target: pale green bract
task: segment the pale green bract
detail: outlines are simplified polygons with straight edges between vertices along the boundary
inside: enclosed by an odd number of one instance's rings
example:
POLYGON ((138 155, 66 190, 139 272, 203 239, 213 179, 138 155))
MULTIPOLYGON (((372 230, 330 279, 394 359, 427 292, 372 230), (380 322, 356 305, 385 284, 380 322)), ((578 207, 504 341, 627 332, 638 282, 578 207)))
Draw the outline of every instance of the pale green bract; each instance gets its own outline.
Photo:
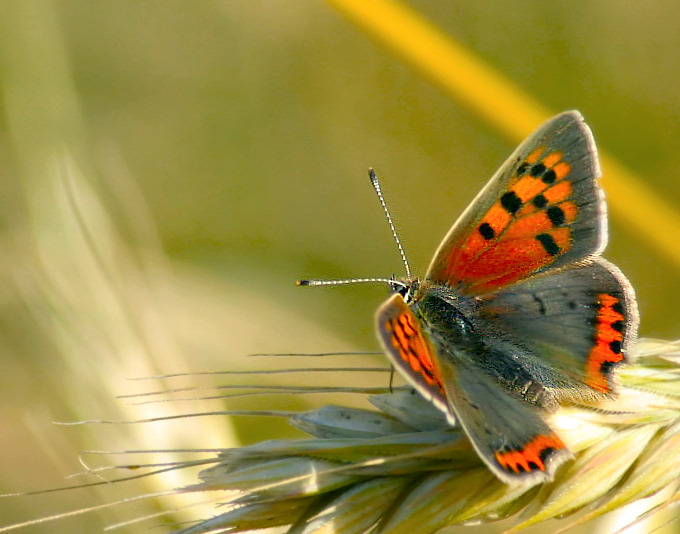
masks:
MULTIPOLYGON (((510 519, 505 523, 512 533, 539 522, 580 512, 576 519, 562 519, 554 528, 563 530, 664 490, 657 502, 649 503, 649 515, 679 499, 675 489, 680 473, 680 343, 639 339, 635 352, 636 362, 620 371, 620 397, 595 408, 565 407, 552 417, 551 424, 575 454, 575 460, 562 466, 553 482, 533 487, 507 485, 499 481, 479 460, 463 433, 449 426, 441 414, 409 389, 369 397, 370 402, 381 411, 329 406, 290 417, 291 423, 315 437, 303 440, 271 441, 221 452, 214 466, 199 473, 202 482, 184 491, 233 490, 225 512, 178 532, 185 534, 240 532, 290 524, 289 534, 333 533, 340 534, 429 534, 451 525, 510 519)), ((639 519, 635 516, 624 519, 631 524, 639 519)))

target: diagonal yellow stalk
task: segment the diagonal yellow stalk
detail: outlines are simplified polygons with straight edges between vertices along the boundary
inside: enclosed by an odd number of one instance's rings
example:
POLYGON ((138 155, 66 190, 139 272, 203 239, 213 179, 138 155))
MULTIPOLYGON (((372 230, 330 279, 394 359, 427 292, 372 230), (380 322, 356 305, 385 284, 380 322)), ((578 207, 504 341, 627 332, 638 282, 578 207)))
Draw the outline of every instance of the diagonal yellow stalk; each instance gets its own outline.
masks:
MULTIPOLYGON (((492 126, 517 144, 522 140, 539 124, 554 114, 507 78, 404 4, 395 0, 328 0, 329 4, 396 56, 410 65, 456 100, 470 108, 492 126)), ((680 267, 680 248, 676 246, 680 239, 680 215, 637 176, 614 158, 605 153, 600 153, 609 207, 613 215, 623 221, 646 242, 652 244, 658 252, 680 267), (635 210, 631 209, 631 199, 635 199, 635 210)))

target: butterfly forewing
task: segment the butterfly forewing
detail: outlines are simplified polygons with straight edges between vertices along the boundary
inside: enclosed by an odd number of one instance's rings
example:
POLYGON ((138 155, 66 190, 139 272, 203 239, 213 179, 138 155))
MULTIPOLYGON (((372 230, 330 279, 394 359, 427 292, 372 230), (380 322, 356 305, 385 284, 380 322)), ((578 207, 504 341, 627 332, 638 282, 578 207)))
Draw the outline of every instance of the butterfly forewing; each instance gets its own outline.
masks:
POLYGON ((424 397, 429 400, 449 417, 450 422, 455 423, 447 402, 436 360, 434 349, 426 335, 423 331, 421 322, 405 302, 400 294, 393 294, 378 310, 376 316, 376 327, 384 349, 395 368, 399 370, 420 393, 424 397))
POLYGON ((606 222, 603 196, 594 179, 599 175, 598 158, 591 132, 577 111, 562 113, 550 120, 518 147, 455 224, 440 246, 426 274, 427 279, 454 287, 462 294, 475 295, 497 290, 535 273, 570 264, 602 250, 606 242, 606 222))

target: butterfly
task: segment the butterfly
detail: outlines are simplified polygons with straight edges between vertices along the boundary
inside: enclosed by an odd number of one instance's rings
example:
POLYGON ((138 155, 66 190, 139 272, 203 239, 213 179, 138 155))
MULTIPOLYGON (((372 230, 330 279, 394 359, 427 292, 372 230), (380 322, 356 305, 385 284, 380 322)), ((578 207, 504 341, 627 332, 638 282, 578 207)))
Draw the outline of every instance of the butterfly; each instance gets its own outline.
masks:
POLYGON ((526 139, 504 163, 444 238, 423 279, 392 280, 392 294, 376 311, 376 327, 380 341, 392 364, 420 394, 445 413, 450 422, 461 426, 481 459, 500 480, 513 484, 551 481, 558 467, 573 456, 544 418, 564 403, 591 405, 616 396, 616 369, 630 358, 630 350, 637 333, 638 313, 633 288, 617 267, 600 257, 607 240, 606 202, 596 180, 600 175, 597 151, 591 131, 578 111, 569 111, 551 118, 526 139))

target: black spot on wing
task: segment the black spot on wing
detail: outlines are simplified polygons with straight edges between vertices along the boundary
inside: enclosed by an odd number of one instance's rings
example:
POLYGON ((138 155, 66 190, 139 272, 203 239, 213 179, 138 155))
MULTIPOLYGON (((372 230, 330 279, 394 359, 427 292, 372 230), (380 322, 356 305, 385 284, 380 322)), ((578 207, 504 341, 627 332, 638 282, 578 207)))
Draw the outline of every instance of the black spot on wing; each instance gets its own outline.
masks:
POLYGON ((539 452, 539 456, 542 462, 545 463, 547 462, 551 455, 556 449, 552 447, 545 447, 539 452))
POLYGON ((543 194, 539 194, 532 200, 532 203, 536 208, 540 209, 544 208, 547 204, 548 202, 546 198, 543 194))
POLYGON ((530 172, 533 177, 537 177, 543 175, 543 174, 546 170, 546 168, 544 164, 540 163, 536 163, 531 167, 530 172))
POLYGON ((522 200, 512 191, 510 191, 501 196, 500 202, 504 209, 511 215, 515 215, 522 205, 522 200))
POLYGON ((625 322, 623 321, 617 321, 611 324, 611 328, 620 333, 622 333, 625 329, 625 322))
POLYGON ((546 309, 544 303, 542 299, 536 295, 533 295, 533 301, 537 303, 539 307, 539 311, 540 315, 545 315, 546 313, 546 309))
POLYGON ((550 169, 548 169, 543 174, 541 180, 548 185, 554 183, 556 179, 556 174, 554 170, 550 169))
POLYGON ((600 372, 604 375, 606 376, 610 374, 615 366, 616 366, 617 362, 607 361, 605 361, 601 363, 600 368, 600 372))
POLYGON ((566 219, 564 211, 558 206, 551 206, 545 211, 548 217, 554 227, 560 226, 564 223, 566 219))
POLYGON ((557 256, 561 250, 553 238, 548 234, 540 234, 535 237, 541 244, 547 253, 553 256, 557 256))
POLYGON ((495 236, 495 232, 493 228, 491 227, 489 223, 485 222, 478 227, 478 230, 484 239, 489 240, 494 238, 495 236))

